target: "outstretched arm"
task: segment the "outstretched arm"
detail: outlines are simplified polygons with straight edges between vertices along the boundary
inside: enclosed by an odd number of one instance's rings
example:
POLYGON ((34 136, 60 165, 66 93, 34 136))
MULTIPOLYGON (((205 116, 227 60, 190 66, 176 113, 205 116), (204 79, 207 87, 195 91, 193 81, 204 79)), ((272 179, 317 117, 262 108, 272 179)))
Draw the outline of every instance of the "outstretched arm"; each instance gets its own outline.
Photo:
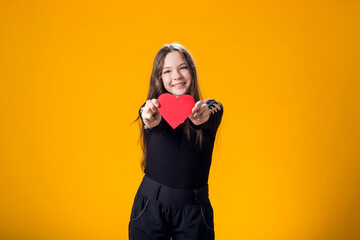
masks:
POLYGON ((192 121, 193 117, 189 117, 190 119, 190 125, 196 129, 209 129, 213 131, 214 132, 216 132, 221 122, 223 113, 223 105, 219 102, 214 99, 206 100, 206 104, 208 109, 208 113, 209 117, 208 120, 202 123, 197 125, 196 121, 192 121))

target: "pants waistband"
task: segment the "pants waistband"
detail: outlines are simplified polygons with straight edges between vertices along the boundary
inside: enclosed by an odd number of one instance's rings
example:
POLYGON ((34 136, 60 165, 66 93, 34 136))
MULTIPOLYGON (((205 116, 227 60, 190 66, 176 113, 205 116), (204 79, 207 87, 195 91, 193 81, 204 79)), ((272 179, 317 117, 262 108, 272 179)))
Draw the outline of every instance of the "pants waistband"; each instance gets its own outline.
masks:
POLYGON ((208 185, 202 188, 192 189, 178 189, 169 187, 157 182, 150 178, 144 175, 143 179, 141 183, 138 191, 154 200, 157 200, 165 204, 170 205, 176 207, 183 207, 187 205, 204 204, 208 201, 208 185))

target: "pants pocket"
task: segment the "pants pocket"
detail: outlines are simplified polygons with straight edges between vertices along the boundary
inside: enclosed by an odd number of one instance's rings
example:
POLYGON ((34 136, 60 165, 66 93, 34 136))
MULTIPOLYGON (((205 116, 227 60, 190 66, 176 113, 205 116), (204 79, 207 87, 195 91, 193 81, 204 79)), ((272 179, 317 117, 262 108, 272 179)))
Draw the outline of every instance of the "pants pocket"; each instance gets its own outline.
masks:
POLYGON ((202 219, 206 227, 211 230, 214 230, 214 218, 213 209, 211 204, 210 201, 209 202, 203 205, 200 205, 202 217, 202 219))
POLYGON ((134 221, 141 217, 141 216, 144 212, 146 209, 150 199, 149 197, 141 194, 142 193, 137 193, 135 197, 131 212, 130 221, 134 221))

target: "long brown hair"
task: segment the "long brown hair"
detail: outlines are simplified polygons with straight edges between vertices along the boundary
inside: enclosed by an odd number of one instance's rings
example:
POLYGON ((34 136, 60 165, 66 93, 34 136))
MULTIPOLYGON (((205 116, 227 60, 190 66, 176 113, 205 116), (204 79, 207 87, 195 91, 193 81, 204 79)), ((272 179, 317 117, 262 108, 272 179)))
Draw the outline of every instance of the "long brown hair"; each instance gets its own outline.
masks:
MULTIPOLYGON (((188 93, 194 98, 195 102, 202 100, 202 96, 200 90, 198 82, 197 73, 193 58, 187 49, 182 45, 175 42, 170 44, 166 44, 159 50, 154 59, 152 73, 150 79, 149 91, 148 93, 147 100, 150 100, 154 98, 158 99, 161 94, 168 92, 163 85, 161 77, 164 60, 167 54, 174 51, 178 51, 183 57, 189 67, 192 78, 188 93)), ((146 164, 146 140, 144 131, 144 127, 140 119, 139 115, 134 121, 134 122, 138 120, 140 129, 140 136, 138 142, 140 141, 142 150, 143 152, 141 162, 141 170, 144 171, 146 164)), ((203 134, 201 129, 194 129, 196 133, 196 140, 195 144, 199 144, 200 149, 201 149, 203 138, 203 134)), ((184 121, 183 128, 188 140, 190 141, 190 127, 189 120, 188 118, 184 121)))

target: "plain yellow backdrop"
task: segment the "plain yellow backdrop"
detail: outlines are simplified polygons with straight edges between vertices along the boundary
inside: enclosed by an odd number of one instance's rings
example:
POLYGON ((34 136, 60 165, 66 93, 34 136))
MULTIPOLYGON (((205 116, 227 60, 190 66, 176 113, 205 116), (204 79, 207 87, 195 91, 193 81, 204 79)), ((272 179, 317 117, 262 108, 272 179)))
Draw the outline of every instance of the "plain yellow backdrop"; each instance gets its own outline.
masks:
POLYGON ((146 100, 153 60, 157 52, 165 43, 178 42, 184 45, 194 57, 203 97, 216 99, 224 105, 224 114, 217 136, 209 178, 210 198, 213 206, 216 239, 277 240, 360 240, 360 179, 360 132, 359 83, 360 1, 341 1, 227 1, 20 1, 2 0, 0 7, 0 239, 9 240, 111 240, 128 238, 128 223, 135 194, 142 178, 140 163, 139 127, 137 122, 133 123, 140 107, 146 100))

